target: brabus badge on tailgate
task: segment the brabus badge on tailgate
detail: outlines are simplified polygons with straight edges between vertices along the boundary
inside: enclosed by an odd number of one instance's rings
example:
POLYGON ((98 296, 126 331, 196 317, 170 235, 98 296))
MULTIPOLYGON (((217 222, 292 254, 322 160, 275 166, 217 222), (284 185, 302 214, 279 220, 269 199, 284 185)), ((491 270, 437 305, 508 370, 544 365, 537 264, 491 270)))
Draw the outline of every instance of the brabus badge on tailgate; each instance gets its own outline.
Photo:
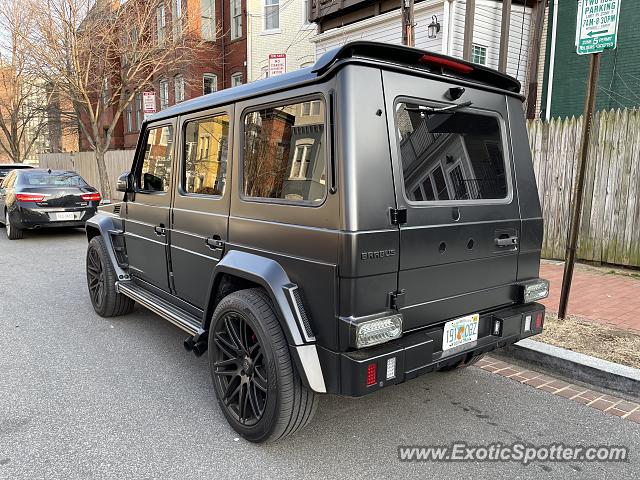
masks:
POLYGON ((367 260, 380 259, 388 257, 392 257, 396 255, 396 249, 388 249, 384 250, 365 252, 361 252, 361 260, 367 260))

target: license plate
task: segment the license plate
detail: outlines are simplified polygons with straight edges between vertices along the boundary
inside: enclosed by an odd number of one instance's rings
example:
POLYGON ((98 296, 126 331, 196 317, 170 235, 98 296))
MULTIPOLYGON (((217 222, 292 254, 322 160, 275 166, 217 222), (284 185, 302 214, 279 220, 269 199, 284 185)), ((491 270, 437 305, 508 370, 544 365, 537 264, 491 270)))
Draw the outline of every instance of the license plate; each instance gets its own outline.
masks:
POLYGON ((73 212, 59 212, 55 214, 57 222, 58 221, 71 221, 75 220, 75 213, 73 212))
POLYGON ((444 327, 442 346, 443 351, 476 341, 478 337, 479 314, 474 314, 463 317, 447 322, 444 327))

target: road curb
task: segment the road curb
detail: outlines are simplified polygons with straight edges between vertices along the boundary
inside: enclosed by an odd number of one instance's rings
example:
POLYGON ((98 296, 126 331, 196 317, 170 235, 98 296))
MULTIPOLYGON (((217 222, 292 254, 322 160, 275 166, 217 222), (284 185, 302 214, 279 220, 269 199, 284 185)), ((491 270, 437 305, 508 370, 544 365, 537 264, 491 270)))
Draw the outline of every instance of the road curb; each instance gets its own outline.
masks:
POLYGON ((536 365, 565 377, 617 392, 636 398, 640 389, 640 370, 547 344, 529 339, 525 339, 501 350, 500 354, 531 364, 536 365))

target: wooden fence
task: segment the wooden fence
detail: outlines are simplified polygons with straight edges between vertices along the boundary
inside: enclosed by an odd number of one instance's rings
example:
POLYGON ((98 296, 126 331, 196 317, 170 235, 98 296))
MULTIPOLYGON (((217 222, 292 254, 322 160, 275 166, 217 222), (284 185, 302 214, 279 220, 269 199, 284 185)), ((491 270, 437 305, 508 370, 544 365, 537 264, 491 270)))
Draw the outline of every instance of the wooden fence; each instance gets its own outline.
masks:
MULTIPOLYGON (((640 267, 640 111, 635 110, 601 111, 596 116, 590 143, 577 257, 581 259, 595 262, 640 267)), ((540 120, 533 120, 528 123, 530 143, 545 223, 543 254, 545 258, 564 259, 569 223, 570 204, 581 138, 582 118, 554 119, 547 123, 540 120)))
MULTIPOLYGON (((100 183, 95 158, 93 152, 77 152, 75 153, 63 153, 41 154, 39 157, 39 164, 41 168, 62 169, 76 170, 90 185, 100 189, 100 183)), ((134 150, 119 150, 115 151, 110 151, 105 154, 105 160, 107 168, 107 172, 110 179, 111 188, 110 199, 115 200, 122 199, 123 194, 115 190, 117 178, 124 172, 130 170, 134 154, 134 150)))

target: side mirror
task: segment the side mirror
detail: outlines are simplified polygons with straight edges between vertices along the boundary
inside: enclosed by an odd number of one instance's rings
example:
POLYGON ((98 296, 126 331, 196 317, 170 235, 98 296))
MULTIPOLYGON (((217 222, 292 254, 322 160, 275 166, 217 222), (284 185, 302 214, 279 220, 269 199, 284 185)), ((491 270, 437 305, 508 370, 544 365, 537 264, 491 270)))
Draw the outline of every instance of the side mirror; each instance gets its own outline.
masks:
POLYGON ((130 172, 125 172, 119 176, 116 186, 116 190, 119 192, 129 193, 129 192, 133 191, 133 185, 132 176, 130 172))

